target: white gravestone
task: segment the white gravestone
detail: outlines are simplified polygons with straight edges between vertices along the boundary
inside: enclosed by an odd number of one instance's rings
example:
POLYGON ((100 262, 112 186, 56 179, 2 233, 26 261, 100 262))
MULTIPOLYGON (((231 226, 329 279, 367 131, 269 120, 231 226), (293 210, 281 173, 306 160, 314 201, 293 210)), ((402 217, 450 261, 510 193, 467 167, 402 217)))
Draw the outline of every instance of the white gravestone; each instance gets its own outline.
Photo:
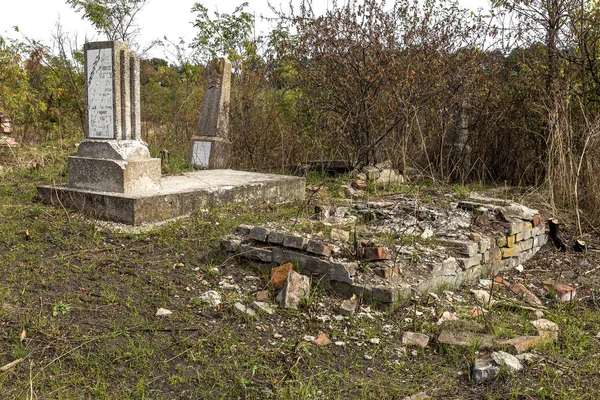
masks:
POLYGON ((193 144, 193 153, 192 151, 193 157, 192 164, 199 166, 204 168, 209 166, 210 154, 212 142, 204 141, 195 141, 193 144))
POLYGON ((87 68, 88 94, 88 137, 98 139, 114 139, 114 116, 113 67, 112 49, 108 48, 102 49, 93 49, 87 50, 88 70, 87 68))

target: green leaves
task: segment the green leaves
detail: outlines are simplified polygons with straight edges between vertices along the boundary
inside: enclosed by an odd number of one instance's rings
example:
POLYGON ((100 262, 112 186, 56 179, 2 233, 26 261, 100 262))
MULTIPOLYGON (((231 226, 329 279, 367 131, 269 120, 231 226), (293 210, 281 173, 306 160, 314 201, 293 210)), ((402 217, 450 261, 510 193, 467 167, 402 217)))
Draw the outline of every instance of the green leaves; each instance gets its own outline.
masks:
POLYGON ((250 36, 254 23, 254 16, 244 10, 248 5, 247 1, 240 5, 230 14, 215 12, 213 18, 210 17, 207 7, 200 3, 195 3, 191 11, 197 14, 193 26, 199 30, 193 47, 198 50, 202 61, 206 63, 210 59, 219 56, 225 56, 234 64, 242 59, 247 55, 255 53, 250 36))

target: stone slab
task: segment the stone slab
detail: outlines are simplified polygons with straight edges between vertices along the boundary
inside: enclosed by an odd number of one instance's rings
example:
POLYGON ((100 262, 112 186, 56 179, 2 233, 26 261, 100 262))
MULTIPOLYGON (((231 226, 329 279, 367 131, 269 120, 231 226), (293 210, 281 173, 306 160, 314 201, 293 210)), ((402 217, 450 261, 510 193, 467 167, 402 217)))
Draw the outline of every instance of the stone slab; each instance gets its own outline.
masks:
POLYGON ((112 193, 73 188, 65 185, 46 185, 38 186, 38 193, 46 203, 57 204, 72 207, 95 218, 136 226, 161 222, 190 215, 196 209, 239 203, 254 205, 266 203, 280 203, 305 199, 305 178, 230 170, 203 170, 162 177, 161 182, 162 188, 158 190, 130 193, 112 193))

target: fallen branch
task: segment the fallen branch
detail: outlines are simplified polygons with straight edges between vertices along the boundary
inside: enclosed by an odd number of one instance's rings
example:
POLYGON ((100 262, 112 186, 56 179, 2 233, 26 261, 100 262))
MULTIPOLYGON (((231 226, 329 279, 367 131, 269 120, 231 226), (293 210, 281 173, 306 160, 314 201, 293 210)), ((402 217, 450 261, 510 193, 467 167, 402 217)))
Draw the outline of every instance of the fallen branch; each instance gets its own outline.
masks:
POLYGON ((0 372, 4 372, 7 371, 12 368, 16 365, 20 363, 25 359, 23 358, 19 358, 1 367, 0 368, 0 372))

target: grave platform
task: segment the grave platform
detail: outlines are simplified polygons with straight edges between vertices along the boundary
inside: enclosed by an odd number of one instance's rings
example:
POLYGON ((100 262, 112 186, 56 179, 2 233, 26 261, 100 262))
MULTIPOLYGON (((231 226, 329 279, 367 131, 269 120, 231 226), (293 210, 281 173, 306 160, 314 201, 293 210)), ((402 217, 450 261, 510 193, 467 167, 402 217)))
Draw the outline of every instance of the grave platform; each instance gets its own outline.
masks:
POLYGON ((46 185, 38 186, 38 193, 46 203, 62 205, 73 208, 94 218, 136 226, 161 222, 190 215, 195 209, 230 205, 238 203, 251 206, 266 203, 281 203, 305 199, 305 178, 298 177, 230 170, 203 170, 175 175, 166 175, 161 178, 161 189, 131 193, 102 192, 75 188, 64 185, 46 185))

